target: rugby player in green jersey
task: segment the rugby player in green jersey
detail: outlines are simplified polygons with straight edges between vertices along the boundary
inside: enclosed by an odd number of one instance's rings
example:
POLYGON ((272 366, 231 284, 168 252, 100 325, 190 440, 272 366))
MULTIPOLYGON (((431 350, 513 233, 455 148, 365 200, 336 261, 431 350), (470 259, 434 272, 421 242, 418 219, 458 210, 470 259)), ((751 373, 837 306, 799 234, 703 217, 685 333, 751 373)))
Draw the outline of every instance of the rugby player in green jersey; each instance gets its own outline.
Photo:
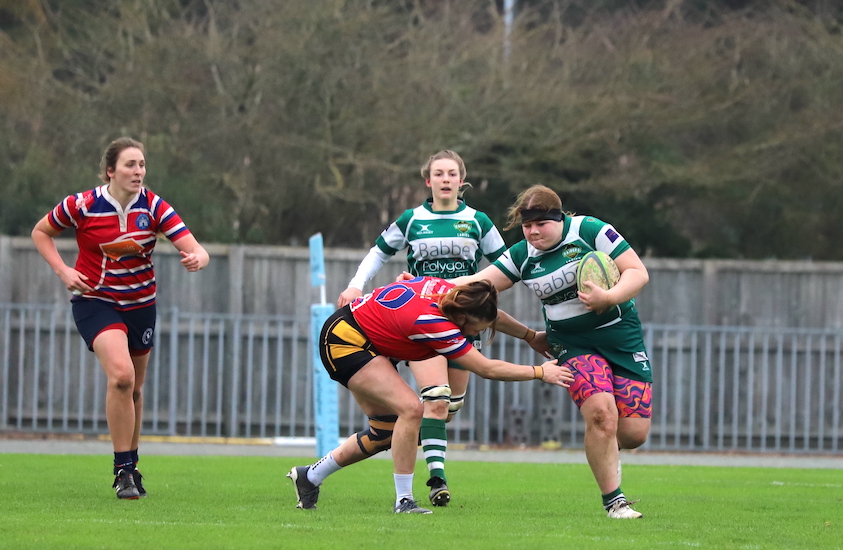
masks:
MULTIPOLYGON (((448 279, 476 273, 482 257, 494 262, 506 248, 501 235, 487 215, 468 206, 461 199, 466 171, 462 158, 453 151, 443 150, 430 157, 421 169, 421 174, 432 195, 424 204, 406 211, 383 231, 359 266, 347 289, 340 294, 336 306, 343 307, 362 295, 364 286, 394 254, 406 248, 409 272, 414 276, 433 276, 448 279)), ((430 488, 429 499, 434 506, 446 506, 451 497, 445 474, 445 458, 447 446, 446 425, 463 405, 471 373, 441 356, 423 361, 408 362, 419 388, 424 407, 420 438, 430 477, 428 484, 430 488)), ((479 350, 482 341, 476 336, 472 341, 479 350)))
POLYGON ((650 429, 652 374, 640 322, 633 299, 649 280, 648 272, 637 254, 612 225, 592 217, 572 215, 562 212, 562 201, 552 189, 536 184, 521 193, 509 210, 506 230, 520 224, 525 238, 510 248, 491 265, 474 275, 453 280, 457 285, 488 278, 500 292, 520 281, 534 292, 541 301, 547 330, 528 340, 534 349, 547 350, 574 373, 575 382, 567 389, 580 410, 586 425, 584 446, 588 462, 603 497, 603 505, 609 518, 639 518, 643 515, 631 508, 620 487, 619 449, 635 449, 646 441, 650 429), (619 282, 607 291, 587 281, 588 292, 578 291, 576 280, 577 263, 587 252, 603 251, 613 258, 621 273, 619 282))

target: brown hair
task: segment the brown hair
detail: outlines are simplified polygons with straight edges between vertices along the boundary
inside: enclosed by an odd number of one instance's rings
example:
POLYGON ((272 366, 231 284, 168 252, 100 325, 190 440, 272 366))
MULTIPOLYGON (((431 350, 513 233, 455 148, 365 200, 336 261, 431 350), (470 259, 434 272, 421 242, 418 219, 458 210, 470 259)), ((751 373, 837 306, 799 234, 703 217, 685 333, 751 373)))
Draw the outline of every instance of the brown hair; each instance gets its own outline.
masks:
POLYGON ((105 183, 110 183, 110 178, 107 171, 116 169, 116 163, 119 156, 125 149, 132 148, 138 148, 145 156, 145 149, 142 143, 129 137, 121 137, 111 142, 105 151, 100 162, 100 170, 99 177, 105 183))
MULTIPOLYGON (((497 319, 498 309, 498 293, 495 287, 489 280, 484 279, 479 281, 457 286, 439 298, 438 303, 440 310, 449 320, 453 321, 460 315, 468 316, 483 321, 489 321, 493 322, 497 319)), ((494 326, 489 341, 494 337, 494 326)))
POLYGON ((470 183, 464 181, 467 173, 464 161, 458 153, 450 150, 443 150, 428 158, 430 159, 422 166, 420 172, 425 181, 430 178, 430 172, 432 163, 437 160, 444 159, 449 159, 454 161, 458 164, 460 176, 460 178, 463 182, 459 190, 459 197, 462 197, 466 189, 473 187, 470 183))
POLYGON ((521 223, 521 212, 528 209, 535 210, 561 210, 563 202, 556 192, 546 186, 537 184, 530 187, 519 194, 514 203, 507 211, 507 223, 503 230, 509 230, 521 223))

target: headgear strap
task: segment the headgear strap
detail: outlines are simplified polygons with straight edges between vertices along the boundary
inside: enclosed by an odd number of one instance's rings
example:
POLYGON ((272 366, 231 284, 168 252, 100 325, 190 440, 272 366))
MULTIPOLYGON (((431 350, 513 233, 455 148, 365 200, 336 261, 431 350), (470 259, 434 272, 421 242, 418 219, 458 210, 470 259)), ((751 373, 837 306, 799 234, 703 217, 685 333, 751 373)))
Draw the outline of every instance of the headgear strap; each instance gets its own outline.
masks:
POLYGON ((520 211, 521 219, 521 224, 534 221, 550 220, 559 222, 563 220, 563 212, 559 209, 551 209, 547 210, 543 209, 532 208, 530 209, 524 209, 520 211))

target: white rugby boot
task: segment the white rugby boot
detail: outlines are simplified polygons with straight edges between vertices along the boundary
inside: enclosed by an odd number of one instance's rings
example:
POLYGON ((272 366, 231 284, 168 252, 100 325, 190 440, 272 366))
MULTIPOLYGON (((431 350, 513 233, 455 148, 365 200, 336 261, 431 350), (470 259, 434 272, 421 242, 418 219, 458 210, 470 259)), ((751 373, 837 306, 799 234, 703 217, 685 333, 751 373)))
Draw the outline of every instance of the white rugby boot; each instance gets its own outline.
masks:
POLYGON ((625 500, 620 500, 613 503, 607 510, 607 517, 615 519, 635 519, 642 518, 644 515, 631 508, 630 503, 625 500))

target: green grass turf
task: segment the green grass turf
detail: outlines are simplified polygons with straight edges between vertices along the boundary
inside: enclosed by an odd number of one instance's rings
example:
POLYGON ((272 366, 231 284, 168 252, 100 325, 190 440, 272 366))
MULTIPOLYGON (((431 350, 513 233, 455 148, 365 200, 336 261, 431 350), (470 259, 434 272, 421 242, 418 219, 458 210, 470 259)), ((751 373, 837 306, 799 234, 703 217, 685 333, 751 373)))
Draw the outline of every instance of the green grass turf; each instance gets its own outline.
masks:
MULTIPOLYGON (((109 456, 0 454, 0 548, 28 549, 62 548, 181 549, 236 548, 344 549, 405 548, 491 549, 502 548, 648 549, 653 548, 792 549, 843 548, 843 470, 818 470, 624 465, 624 491, 646 517, 642 520, 611 520, 605 517, 596 486, 587 465, 448 462, 449 484, 454 495, 451 505, 428 516, 391 514, 394 495, 390 460, 369 460, 336 473, 323 486, 318 510, 297 510, 291 482, 283 476, 292 466, 308 462, 292 458, 146 456, 141 463, 150 497, 133 501, 116 500, 111 485, 109 456)), ((416 497, 426 503, 424 462, 419 461, 415 484, 416 497)))

